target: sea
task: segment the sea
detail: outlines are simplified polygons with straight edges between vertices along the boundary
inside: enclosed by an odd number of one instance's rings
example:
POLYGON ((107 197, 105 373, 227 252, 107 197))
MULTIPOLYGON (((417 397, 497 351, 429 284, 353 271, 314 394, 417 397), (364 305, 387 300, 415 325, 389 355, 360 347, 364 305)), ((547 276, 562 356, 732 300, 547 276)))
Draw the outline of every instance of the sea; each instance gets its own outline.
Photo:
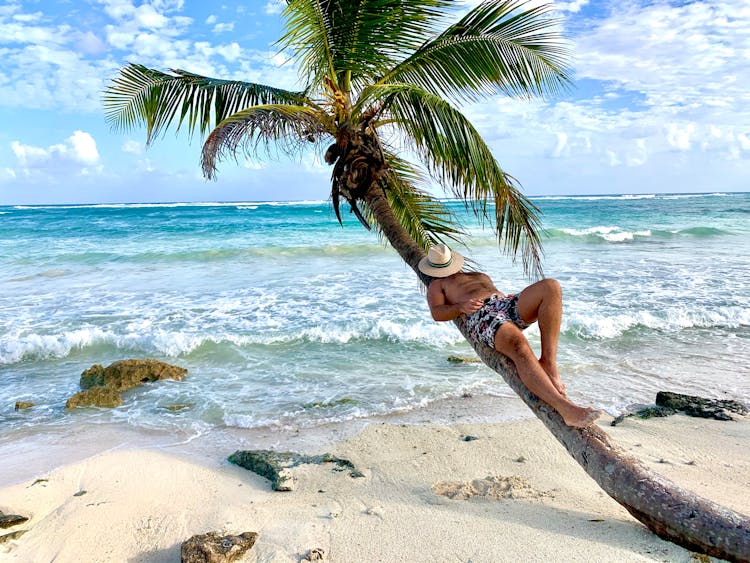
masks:
MULTIPOLYGON (((453 324, 433 322, 417 277, 386 244, 347 214, 341 227, 326 201, 3 206, 0 214, 0 447, 53 435, 61 443, 89 428, 127 429, 129 435, 192 438, 230 429, 235 435, 270 435, 322 428, 356 426, 383 417, 406 416, 473 397, 482 408, 475 415, 501 421, 533 416, 497 374, 480 363, 452 363, 447 358, 475 356, 453 324), (185 380, 150 383, 125 393, 122 407, 65 409, 66 399, 78 391, 81 372, 93 365, 133 358, 155 358, 188 369, 185 380), (16 401, 34 402, 33 408, 15 410, 16 401)), ((545 276, 559 279, 565 294, 558 364, 572 400, 618 415, 637 405, 652 404, 659 390, 750 402, 750 193, 714 193, 531 197, 542 213, 545 276)), ((502 291, 515 294, 534 281, 498 247, 494 232, 477 221, 458 201, 445 201, 470 235, 457 249, 491 277, 502 291)), ((533 325, 526 333, 534 349, 539 350, 539 330, 533 325)))

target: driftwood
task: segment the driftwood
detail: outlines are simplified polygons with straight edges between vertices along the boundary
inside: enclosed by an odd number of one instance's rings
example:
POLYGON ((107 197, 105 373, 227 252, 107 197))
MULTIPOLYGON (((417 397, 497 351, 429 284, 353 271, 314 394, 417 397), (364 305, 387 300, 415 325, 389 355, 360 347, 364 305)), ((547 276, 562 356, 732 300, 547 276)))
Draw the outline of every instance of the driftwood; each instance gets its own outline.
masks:
MULTIPOLYGON (((519 378, 512 362, 497 352, 468 338, 465 323, 459 318, 454 322, 473 347, 484 363, 497 372, 564 446, 573 457, 607 494, 623 506, 638 520, 660 537, 691 550, 733 561, 750 561, 750 518, 692 493, 649 469, 638 460, 611 442, 608 435, 596 425, 582 430, 567 426, 555 410, 528 391, 519 378)), ((382 192, 377 186, 372 186, 365 196, 367 205, 389 242, 425 285, 429 285, 431 279, 417 270, 418 262, 425 254, 401 226, 389 206, 382 192)))

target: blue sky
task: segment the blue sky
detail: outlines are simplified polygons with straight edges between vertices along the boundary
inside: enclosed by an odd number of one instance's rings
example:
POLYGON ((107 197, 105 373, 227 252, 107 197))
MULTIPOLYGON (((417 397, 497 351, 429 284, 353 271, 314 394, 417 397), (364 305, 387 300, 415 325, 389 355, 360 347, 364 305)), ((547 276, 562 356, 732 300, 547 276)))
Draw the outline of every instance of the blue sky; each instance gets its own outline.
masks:
MULTIPOLYGON (((240 79, 291 88, 299 87, 295 68, 273 46, 281 31, 279 0, 208 2, 193 0, 6 0, 0 7, 0 204, 192 201, 321 200, 328 198, 330 170, 311 155, 296 161, 225 161, 215 183, 202 179, 199 163, 201 139, 169 133, 147 150, 144 131, 115 132, 105 123, 100 93, 122 64, 134 61, 157 69, 180 68, 211 76, 240 79)), ((624 193, 742 191, 750 190, 750 5, 747 0, 661 1, 577 1, 555 3, 575 52, 575 88, 567 94, 550 100, 526 102, 499 97, 462 108, 482 133, 504 169, 519 179, 528 195, 624 193)))

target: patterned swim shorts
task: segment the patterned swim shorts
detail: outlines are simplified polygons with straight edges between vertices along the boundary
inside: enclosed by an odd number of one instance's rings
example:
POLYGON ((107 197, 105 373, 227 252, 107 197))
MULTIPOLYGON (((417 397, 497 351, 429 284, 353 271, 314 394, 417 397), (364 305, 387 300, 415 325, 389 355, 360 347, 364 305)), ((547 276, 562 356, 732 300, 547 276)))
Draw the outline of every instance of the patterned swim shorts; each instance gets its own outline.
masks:
POLYGON ((485 299, 482 307, 474 313, 466 317, 466 325, 471 337, 493 349, 495 334, 500 326, 509 320, 523 331, 531 325, 521 318, 517 310, 518 295, 506 296, 502 297, 496 294, 485 299))

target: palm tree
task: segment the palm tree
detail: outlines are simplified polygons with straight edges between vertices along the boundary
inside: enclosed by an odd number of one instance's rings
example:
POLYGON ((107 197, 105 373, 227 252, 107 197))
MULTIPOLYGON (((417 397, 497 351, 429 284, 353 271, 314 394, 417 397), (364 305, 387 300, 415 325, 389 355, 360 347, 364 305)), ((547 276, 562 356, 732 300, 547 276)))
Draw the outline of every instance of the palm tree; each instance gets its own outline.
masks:
MULTIPOLYGON (((570 54, 548 7, 520 4, 513 0, 486 0, 450 25, 447 19, 456 14, 453 0, 288 0, 283 16, 287 28, 278 45, 295 59, 306 87, 296 92, 253 83, 204 77, 183 70, 159 71, 132 63, 123 68, 104 93, 107 118, 118 130, 145 123, 149 144, 171 127, 207 136, 201 151, 204 176, 215 179, 218 161, 242 152, 253 158, 270 149, 294 156, 317 148, 332 167, 331 202, 340 222, 342 198, 365 227, 383 235, 426 285, 431 281, 417 270, 417 264, 431 243, 461 240, 462 229, 442 203, 423 188, 429 177, 495 228, 500 246, 513 257, 520 254, 527 272, 541 273, 538 209, 521 194, 515 180, 502 170, 484 141, 458 106, 498 94, 527 98, 558 92, 569 83, 567 66, 570 54), (408 160, 399 155, 406 151, 415 158, 408 160)), ((726 557, 750 553, 750 522, 718 540, 710 531, 720 522, 726 531, 743 518, 675 488, 611 445, 601 430, 568 428, 556 412, 526 390, 508 359, 479 344, 471 341, 483 361, 498 371, 587 471, 614 498, 655 532, 681 545, 726 557), (682 512, 686 506, 699 516, 685 519, 682 512), (674 507, 665 513, 663 504, 674 507)), ((461 319, 455 324, 466 335, 461 319)))

